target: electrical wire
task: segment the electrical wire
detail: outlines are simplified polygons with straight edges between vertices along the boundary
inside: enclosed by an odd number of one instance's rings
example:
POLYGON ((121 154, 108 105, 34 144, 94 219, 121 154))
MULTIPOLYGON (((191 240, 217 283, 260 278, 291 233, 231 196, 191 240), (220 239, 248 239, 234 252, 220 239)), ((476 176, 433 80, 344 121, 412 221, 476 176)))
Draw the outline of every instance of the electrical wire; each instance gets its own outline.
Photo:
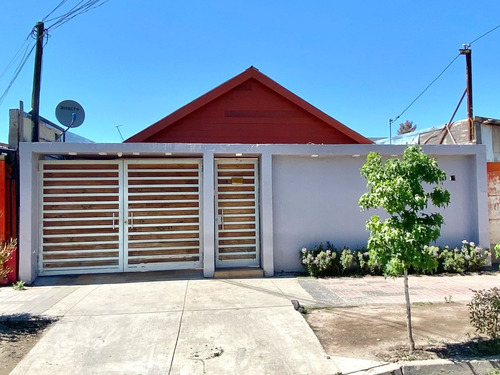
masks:
POLYGON ((33 33, 28 34, 25 40, 19 49, 11 60, 0 74, 0 80, 12 66, 17 59, 18 59, 21 54, 23 49, 26 51, 29 47, 27 45, 29 41, 29 39, 32 34, 33 33))
POLYGON ((62 0, 55 8, 42 19, 42 20, 44 23, 46 19, 51 15, 59 8, 65 3, 68 1, 66 0, 62 0))
POLYGON ((391 123, 399 119, 416 101, 434 84, 458 58, 460 56, 460 52, 456 57, 452 59, 450 63, 441 71, 435 79, 431 81, 431 82, 414 100, 397 116, 393 119, 390 119, 391 123))
POLYGON ((22 69, 33 52, 35 48, 36 44, 37 43, 33 43, 33 45, 29 51, 29 52, 25 53, 25 54, 21 62, 16 69, 14 75, 9 84, 3 93, 0 97, 0 105, 2 104, 6 97, 10 89, 20 73, 22 69))
POLYGON ((65 14, 60 16, 55 17, 46 21, 47 23, 56 20, 56 23, 62 21, 68 17, 72 14, 76 12, 80 9, 79 6, 86 0, 82 0, 78 3, 65 14))
POLYGON ((18 65, 15 70, 13 77, 0 97, 0 105, 2 104, 15 81, 32 53, 36 45, 36 42, 31 42, 33 43, 30 50, 30 44, 28 44, 30 37, 35 38, 36 32, 34 27, 30 33, 29 33, 20 49, 16 53, 12 60, 9 63, 2 73, 0 74, 0 78, 4 76, 6 72, 10 69, 19 56, 23 55, 18 65), (21 51, 24 49, 23 54, 21 51))
MULTIPOLYGON (((65 4, 68 0, 62 0, 56 7, 42 19, 46 22, 56 21, 43 31, 46 38, 44 46, 48 43, 49 35, 48 31, 61 26, 70 20, 77 16, 103 5, 110 0, 81 0, 66 13, 63 15, 48 20, 46 19, 56 12, 59 8, 65 4)), ((19 49, 6 67, 0 74, 1 79, 14 64, 21 54, 24 55, 15 70, 13 77, 0 97, 0 105, 3 103, 10 89, 16 80, 35 48, 37 42, 34 42, 30 49, 29 39, 30 35, 36 39, 36 33, 34 28, 27 37, 19 49)))
POLYGON ((83 0, 78 3, 70 10, 65 14, 61 16, 47 21, 47 22, 56 21, 48 27, 47 30, 52 30, 57 28, 61 26, 77 16, 99 7, 100 7, 110 0, 88 0, 84 3, 85 0, 83 0))
MULTIPOLYGON (((391 124, 400 118, 418 99, 437 81, 453 63, 457 60, 460 55, 460 52, 441 72, 415 99, 397 116, 393 119, 389 120, 391 124)), ((492 32, 499 28, 500 28, 500 24, 486 32, 469 43, 465 45, 467 49, 468 48, 474 43, 492 32)))
POLYGON ((500 24, 490 30, 486 32, 472 41, 473 42, 468 43, 469 46, 473 44, 475 42, 479 40, 490 33, 499 28, 500 28, 500 24))

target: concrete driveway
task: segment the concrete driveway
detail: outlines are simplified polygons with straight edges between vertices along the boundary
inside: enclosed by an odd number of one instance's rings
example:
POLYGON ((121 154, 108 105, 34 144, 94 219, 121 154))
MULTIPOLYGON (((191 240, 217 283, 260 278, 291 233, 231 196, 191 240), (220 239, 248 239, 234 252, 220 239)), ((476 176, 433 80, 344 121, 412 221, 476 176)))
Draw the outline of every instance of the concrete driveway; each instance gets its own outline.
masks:
MULTIPOLYGON (((145 273, 70 276, 38 278, 36 286, 21 292, 8 288, 0 288, 0 319, 17 314, 46 315, 60 318, 10 374, 223 374, 323 374, 350 373, 368 373, 385 368, 382 363, 352 358, 327 357, 316 337, 300 314, 294 310, 290 301, 295 298, 308 307, 368 306, 376 303, 399 304, 404 303, 402 280, 379 277, 321 279, 305 278, 274 278, 229 280, 203 279, 199 273, 145 273)), ((500 286, 500 277, 496 272, 465 276, 410 276, 410 288, 413 302, 440 302, 452 297, 454 301, 469 301, 474 290, 500 286)))
POLYGON ((326 356, 316 337, 300 314, 294 310, 290 300, 297 299, 306 305, 314 305, 315 301, 300 285, 296 278, 247 279, 239 280, 196 279, 174 280, 155 280, 120 282, 119 276, 114 276, 116 283, 101 284, 103 276, 96 276, 93 283, 91 277, 82 285, 56 285, 68 283, 68 279, 58 282, 56 277, 41 279, 48 286, 38 286, 21 293, 6 289, 2 290, 0 308, 5 313, 28 313, 60 317, 59 321, 53 325, 33 349, 28 353, 11 374, 231 374, 335 374, 339 369, 338 362, 326 356))

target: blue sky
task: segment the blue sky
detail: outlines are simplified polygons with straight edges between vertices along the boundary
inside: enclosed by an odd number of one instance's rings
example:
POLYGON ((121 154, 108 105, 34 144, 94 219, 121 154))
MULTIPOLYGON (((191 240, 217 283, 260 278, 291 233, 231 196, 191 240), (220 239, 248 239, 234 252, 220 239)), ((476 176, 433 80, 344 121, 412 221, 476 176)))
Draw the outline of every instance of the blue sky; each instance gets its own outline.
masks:
MULTIPOLYGON (((66 99, 76 100, 86 109, 85 123, 73 132, 99 142, 120 142, 117 124, 125 139, 253 65, 265 74, 321 110, 367 137, 388 136, 388 121, 401 113, 458 53, 460 47, 500 24, 500 2, 477 0, 473 2, 460 0, 386 1, 353 0, 347 1, 241 1, 237 0, 185 1, 133 1, 111 0, 100 7, 78 16, 58 28, 51 30, 44 52, 40 114, 57 123, 54 112, 57 103, 66 99)), ((500 28, 472 44, 474 115, 500 119, 500 28)), ((400 121, 411 120, 421 128, 442 124, 448 121, 465 87, 465 58, 461 55, 439 80, 394 124, 393 135, 400 121)), ((62 0, 2 0, 0 16, 0 74, 12 59, 35 24, 57 6, 62 0)), ((30 108, 34 57, 32 55, 0 107, 0 142, 7 141, 8 109, 17 108, 21 99, 26 110, 30 108)), ((0 95, 5 91, 19 60, 0 79, 0 95)), ((68 0, 52 17, 62 15, 80 1, 68 0)), ((457 114, 457 119, 467 117, 464 103, 457 114)))

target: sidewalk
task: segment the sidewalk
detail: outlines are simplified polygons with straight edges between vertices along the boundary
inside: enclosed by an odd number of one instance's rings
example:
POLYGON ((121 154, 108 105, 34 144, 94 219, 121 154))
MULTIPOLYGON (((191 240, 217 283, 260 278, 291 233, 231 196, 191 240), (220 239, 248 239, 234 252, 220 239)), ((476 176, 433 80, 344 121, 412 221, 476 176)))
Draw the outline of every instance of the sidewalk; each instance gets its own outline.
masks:
POLYGON ((150 280, 105 284, 88 282, 87 284, 62 286, 60 280, 53 278, 50 283, 44 278, 38 283, 55 285, 36 286, 20 293, 10 288, 0 288, 0 312, 10 314, 30 313, 61 317, 11 373, 14 374, 258 374, 327 374, 339 371, 333 361, 327 358, 319 342, 301 315, 294 310, 290 300, 312 301, 294 278, 230 280, 200 279, 186 280, 150 280))
MULTIPOLYGON (((300 284, 314 299, 314 305, 318 307, 334 307, 357 306, 381 304, 405 304, 403 278, 386 278, 378 276, 367 276, 360 278, 352 278, 310 279, 306 278, 298 280, 300 284)), ((412 303, 436 302, 445 302, 445 299, 450 299, 455 302, 469 302, 474 294, 473 290, 488 289, 492 287, 500 287, 500 274, 493 272, 484 272, 483 274, 442 276, 409 276, 410 299, 412 303)))
MULTIPOLYGON (((402 280, 379 277, 323 279, 303 278, 278 278, 227 280, 203 279, 197 276, 165 278, 164 274, 95 275, 91 276, 40 278, 36 286, 21 292, 8 288, 0 288, 0 318, 17 314, 29 314, 59 317, 58 321, 18 365, 12 374, 233 374, 334 374, 339 371, 347 373, 375 366, 380 363, 349 358, 327 357, 317 339, 301 315, 294 310, 290 301, 295 298, 303 305, 311 307, 327 306, 332 307, 386 303, 404 303, 402 280)), ((455 301, 470 301, 472 290, 500 286, 500 277, 495 274, 468 276, 434 276, 410 277, 410 290, 412 302, 441 302, 450 297, 455 301)))

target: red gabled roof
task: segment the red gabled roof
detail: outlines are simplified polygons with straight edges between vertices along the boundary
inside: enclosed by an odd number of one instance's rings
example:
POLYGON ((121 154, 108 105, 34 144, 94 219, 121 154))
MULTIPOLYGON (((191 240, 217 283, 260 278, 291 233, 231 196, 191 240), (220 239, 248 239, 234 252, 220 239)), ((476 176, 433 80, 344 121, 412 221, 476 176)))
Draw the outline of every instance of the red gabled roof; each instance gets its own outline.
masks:
MULTIPOLYGON (((344 139, 338 143, 346 143, 369 144, 373 142, 334 119, 302 99, 290 91, 268 77, 255 68, 251 67, 243 72, 196 99, 150 126, 129 138, 124 142, 154 142, 158 139, 163 142, 166 137, 161 135, 172 129, 195 112, 212 103, 239 86, 248 81, 254 82, 257 81, 265 89, 272 94, 283 98, 307 114, 317 122, 320 122, 332 127, 336 134, 340 134, 344 139)), ((276 137, 270 136, 273 140, 268 141, 263 134, 264 139, 259 138, 259 143, 290 143, 288 142, 276 142, 276 137)), ((236 142, 232 137, 230 143, 247 143, 248 138, 242 134, 236 142)), ((321 138, 315 139, 312 143, 337 143, 328 140, 322 141, 321 138)), ((178 137, 173 137, 174 142, 181 142, 189 141, 185 137, 180 141, 178 137)), ((208 143, 228 143, 224 141, 212 141, 208 140, 208 143)), ((199 141, 196 136, 192 143, 198 143, 199 141)), ((294 139, 293 143, 309 143, 307 142, 298 142, 294 139)), ((185 134, 193 134, 188 132, 185 134)))

